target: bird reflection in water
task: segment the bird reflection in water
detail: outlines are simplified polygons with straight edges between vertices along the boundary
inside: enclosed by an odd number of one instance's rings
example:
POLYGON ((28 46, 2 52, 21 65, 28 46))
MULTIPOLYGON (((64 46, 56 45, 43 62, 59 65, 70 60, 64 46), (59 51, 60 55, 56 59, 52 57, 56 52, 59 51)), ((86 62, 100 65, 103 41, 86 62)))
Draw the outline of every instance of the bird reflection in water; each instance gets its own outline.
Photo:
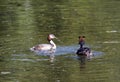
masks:
POLYGON ((86 56, 82 55, 84 56, 79 56, 78 58, 80 66, 80 68, 85 68, 86 64, 86 56))
POLYGON ((50 62, 54 62, 55 56, 55 50, 51 50, 50 53, 49 58, 50 56, 50 62))

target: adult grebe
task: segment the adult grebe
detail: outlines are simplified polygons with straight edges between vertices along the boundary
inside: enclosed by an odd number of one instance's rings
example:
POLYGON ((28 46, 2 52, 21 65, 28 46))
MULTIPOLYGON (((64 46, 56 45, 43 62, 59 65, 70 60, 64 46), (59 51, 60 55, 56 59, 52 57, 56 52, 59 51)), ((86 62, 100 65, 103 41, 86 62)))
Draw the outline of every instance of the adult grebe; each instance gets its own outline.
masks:
POLYGON ((54 34, 49 34, 47 38, 47 40, 48 40, 50 44, 41 44, 34 46, 31 48, 29 49, 32 51, 37 51, 35 50, 40 51, 53 50, 57 49, 56 48, 56 44, 51 40, 55 38, 56 38, 54 34))

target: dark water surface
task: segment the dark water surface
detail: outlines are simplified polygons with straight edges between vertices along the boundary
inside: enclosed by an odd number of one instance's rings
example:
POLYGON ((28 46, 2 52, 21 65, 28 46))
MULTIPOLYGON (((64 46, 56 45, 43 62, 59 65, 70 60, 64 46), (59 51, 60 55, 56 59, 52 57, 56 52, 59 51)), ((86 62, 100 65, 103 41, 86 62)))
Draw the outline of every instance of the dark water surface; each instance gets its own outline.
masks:
POLYGON ((0 3, 0 82, 120 82, 120 0, 88 0, 90 1, 82 0, 1 0, 0 3), (53 62, 50 62, 48 56, 42 56, 30 51, 29 49, 36 44, 47 43, 46 36, 50 33, 56 34, 54 35, 61 40, 61 42, 53 39, 57 46, 57 50, 55 54, 55 58, 53 62), (86 46, 90 47, 95 55, 90 61, 87 61, 84 67, 81 67, 80 61, 76 57, 75 53, 78 48, 78 35, 86 35, 86 46))

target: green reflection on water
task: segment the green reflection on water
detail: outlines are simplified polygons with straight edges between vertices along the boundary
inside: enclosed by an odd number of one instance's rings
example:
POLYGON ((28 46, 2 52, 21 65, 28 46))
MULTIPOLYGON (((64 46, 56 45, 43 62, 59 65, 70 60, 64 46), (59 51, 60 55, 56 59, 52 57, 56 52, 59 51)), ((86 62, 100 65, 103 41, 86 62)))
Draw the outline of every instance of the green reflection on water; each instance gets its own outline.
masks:
POLYGON ((120 68, 119 64, 120 60, 119 61, 120 55, 119 47, 120 41, 119 35, 120 31, 119 27, 120 25, 120 9, 118 0, 98 0, 96 1, 92 0, 88 1, 80 0, 59 0, 61 1, 53 0, 45 0, 43 1, 39 0, 33 1, 35 0, 6 0, 0 2, 0 81, 5 82, 119 82, 119 78, 120 68), (55 42, 58 46, 65 45, 72 45, 77 44, 77 40, 79 35, 86 35, 86 44, 90 45, 93 50, 104 52, 104 55, 99 57, 95 58, 89 62, 86 63, 85 68, 81 68, 81 66, 78 60, 74 58, 74 54, 67 54, 55 57, 55 61, 52 63, 49 62, 49 57, 37 56, 33 53, 29 51, 29 48, 36 44, 43 43, 47 43, 46 36, 50 33, 54 34, 64 43, 61 43, 55 40, 55 42))

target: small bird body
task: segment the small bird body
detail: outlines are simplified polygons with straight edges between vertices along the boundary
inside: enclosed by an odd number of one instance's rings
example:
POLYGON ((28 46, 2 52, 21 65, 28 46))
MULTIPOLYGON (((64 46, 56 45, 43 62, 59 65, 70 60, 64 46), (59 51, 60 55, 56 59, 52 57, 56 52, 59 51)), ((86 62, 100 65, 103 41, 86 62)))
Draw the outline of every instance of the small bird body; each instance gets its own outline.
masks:
POLYGON ((91 49, 87 47, 84 47, 85 41, 85 36, 79 36, 79 43, 80 47, 77 51, 76 54, 79 56, 86 56, 88 58, 86 59, 91 59, 92 55, 93 55, 91 49))

